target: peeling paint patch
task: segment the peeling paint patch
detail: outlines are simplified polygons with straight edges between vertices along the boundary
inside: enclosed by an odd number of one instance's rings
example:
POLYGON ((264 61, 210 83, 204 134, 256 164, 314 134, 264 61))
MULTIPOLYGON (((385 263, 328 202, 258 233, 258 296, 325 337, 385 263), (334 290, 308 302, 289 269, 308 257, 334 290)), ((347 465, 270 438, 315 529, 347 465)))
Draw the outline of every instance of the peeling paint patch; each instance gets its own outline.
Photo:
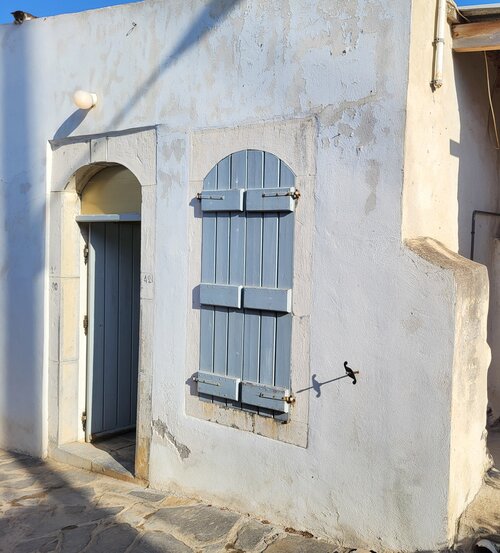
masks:
POLYGON ((421 319, 412 312, 409 317, 402 321, 402 325, 409 334, 415 334, 423 325, 421 319))
POLYGON ((151 422, 153 431, 159 436, 163 439, 167 439, 176 449, 181 459, 187 459, 191 453, 190 449, 185 445, 177 441, 175 437, 168 429, 167 425, 162 421, 159 418, 151 422))
POLYGON ((181 139, 175 139, 177 140, 173 140, 169 146, 170 151, 172 152, 174 156, 176 161, 180 163, 181 162, 183 161, 185 153, 185 141, 181 139))
POLYGON ((377 187, 379 182, 380 176, 380 167, 379 163, 375 160, 370 160, 370 165, 366 173, 366 179, 368 184, 370 188, 370 193, 365 203, 365 215, 367 215, 375 209, 377 201, 377 187))

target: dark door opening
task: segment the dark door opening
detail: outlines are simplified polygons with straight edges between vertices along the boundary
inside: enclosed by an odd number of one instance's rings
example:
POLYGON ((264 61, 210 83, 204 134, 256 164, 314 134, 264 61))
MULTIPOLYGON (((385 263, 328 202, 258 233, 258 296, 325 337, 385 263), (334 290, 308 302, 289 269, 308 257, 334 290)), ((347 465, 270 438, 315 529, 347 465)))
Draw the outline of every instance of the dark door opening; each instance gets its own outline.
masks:
POLYGON ((87 408, 86 441, 91 442, 133 468, 133 457, 135 449, 135 430, 137 410, 138 351, 139 343, 140 257, 140 222, 97 222, 89 224, 88 287, 88 307, 87 408))

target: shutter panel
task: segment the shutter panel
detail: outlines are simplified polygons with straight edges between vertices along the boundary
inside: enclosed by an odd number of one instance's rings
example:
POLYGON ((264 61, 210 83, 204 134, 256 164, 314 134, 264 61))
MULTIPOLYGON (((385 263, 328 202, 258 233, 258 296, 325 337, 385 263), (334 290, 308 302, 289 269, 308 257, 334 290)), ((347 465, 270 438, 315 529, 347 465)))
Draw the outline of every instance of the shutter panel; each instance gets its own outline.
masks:
MULTIPOLYGON (((244 309, 244 343, 243 376, 241 380, 255 382, 259 382, 261 341, 261 315, 259 311, 244 309)), ((245 260, 245 285, 261 286, 263 226, 261 213, 246 213, 247 230, 245 260)), ((264 152, 258 151, 248 151, 247 188, 262 188, 264 180, 264 152)), ((244 403, 243 408, 251 412, 258 412, 257 406, 244 403)))
MULTIPOLYGON (((225 285, 229 283, 229 260, 230 216, 229 212, 217 212, 215 274, 215 283, 225 285)), ((214 309, 214 374, 227 375, 227 348, 228 326, 228 308, 215 306, 214 309)), ((230 157, 227 157, 217 164, 217 190, 226 192, 230 186, 230 157)), ((226 400, 219 400, 214 397, 214 402, 226 405, 226 400)))
MULTIPOLYGON (((201 278, 204 283, 215 283, 215 262, 216 228, 217 219, 215 213, 204 213, 202 220, 202 251, 201 278)), ((215 314, 214 307, 201 305, 200 324, 201 328, 200 337, 200 370, 206 372, 213 372, 214 342, 214 324, 215 314)), ((212 189, 216 186, 217 178, 217 165, 210 172, 204 180, 204 189, 212 189)), ((207 396, 199 389, 200 398, 212 401, 212 396, 207 396)))
MULTIPOLYGON (((278 262, 278 280, 277 284, 278 288, 291 289, 293 282, 293 267, 294 227, 295 217, 293 212, 279 214, 278 262)), ((289 388, 290 384, 291 350, 292 330, 292 315, 288 313, 277 315, 276 340, 276 364, 275 385, 280 387, 289 388)), ((280 161, 280 185, 283 187, 293 187, 295 183, 295 178, 293 174, 286 164, 280 161)))
MULTIPOLYGON (((276 288, 277 278, 278 226, 278 214, 266 211, 261 214, 263 227, 261 287, 276 288)), ((269 311, 261 311, 261 334, 260 367, 258 383, 270 386, 274 385, 276 354, 275 350, 276 342, 276 313, 269 311)), ((265 194, 279 186, 279 161, 277 157, 266 152, 264 156, 264 171, 263 188, 259 190, 249 190, 247 194, 255 193, 261 198, 267 198, 265 194)), ((268 416, 273 416, 273 410, 271 406, 267 406, 258 400, 258 396, 246 394, 246 400, 253 405, 259 406, 259 413, 268 416)), ((253 290, 249 289, 249 300, 252 296, 253 290)), ((262 297, 258 290, 256 295, 262 297)), ((260 302, 256 302, 257 307, 260 302)))
POLYGON ((284 398, 289 396, 290 379, 291 319, 293 263, 293 234, 295 201, 292 196, 295 183, 294 175, 288 167, 274 155, 256 150, 248 150, 235 153, 221 161, 205 178, 202 192, 199 196, 203 213, 202 280, 200 287, 201 321, 200 370, 198 374, 198 391, 201 397, 268 416, 286 419, 289 407, 284 398))
MULTIPOLYGON (((229 285, 241 287, 244 283, 245 269, 246 215, 241 212, 232 212, 230 216, 230 235, 229 256, 230 260, 229 273, 229 285)), ((228 317, 227 368, 227 376, 238 378, 242 378, 243 352, 244 312, 240 309, 234 308, 229 310, 228 317)), ((242 198, 246 187, 247 171, 247 152, 243 151, 231 155, 231 178, 230 183, 231 189, 240 193, 242 198)), ((242 294, 240 290, 240 307, 242 294)), ((241 405, 233 402, 233 406, 241 405)))

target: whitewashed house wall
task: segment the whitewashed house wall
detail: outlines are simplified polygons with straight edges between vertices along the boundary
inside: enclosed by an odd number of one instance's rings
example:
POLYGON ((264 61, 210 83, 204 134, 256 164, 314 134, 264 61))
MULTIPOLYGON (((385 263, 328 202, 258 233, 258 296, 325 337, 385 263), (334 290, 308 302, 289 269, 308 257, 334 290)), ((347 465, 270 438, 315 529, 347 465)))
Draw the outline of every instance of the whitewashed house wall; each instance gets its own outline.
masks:
MULTIPOLYGON (((143 188, 143 217, 149 233, 143 238, 142 271, 151 277, 142 293, 142 400, 139 404, 140 472, 156 488, 174 489, 353 546, 407 550, 443 548, 453 539, 457 518, 479 487, 486 461, 484 437, 488 351, 486 340, 487 275, 484 269, 459 257, 457 212, 447 206, 457 191, 427 170, 428 153, 439 147, 440 159, 452 160, 447 134, 418 135, 416 127, 426 128, 426 113, 414 115, 420 83, 429 94, 433 21, 417 26, 412 2, 207 0, 146 1, 137 4, 37 20, 21 26, 1 26, 0 125, 0 211, 5 221, 0 236, 0 446, 42 455, 53 454, 64 441, 77 438, 78 408, 67 418, 62 411, 66 396, 78 398, 79 341, 63 353, 51 349, 61 323, 51 297, 51 276, 72 277, 50 257, 65 239, 64 227, 77 234, 71 218, 59 224, 64 202, 71 202, 72 217, 79 209, 72 173, 94 161, 122 163, 135 172, 143 188), (346 379, 298 396, 288 425, 226 409, 202 406, 188 382, 197 366, 199 336, 198 307, 193 291, 200 282, 200 224, 195 197, 207 172, 226 155, 247 148, 271 151, 289 165, 297 177, 303 195, 297 205, 293 314, 292 382, 308 386, 314 373, 320 383, 344 374, 344 360, 361 372, 356 387, 346 379), (98 106, 87 112, 75 111, 70 95, 79 87, 98 94, 98 106), (445 213, 448 218, 447 234, 430 224, 445 213), (425 57, 411 55, 418 39, 424 42, 425 57), (437 194, 443 200, 440 209, 427 200, 437 194), (469 421, 459 412, 467 396, 469 421), (428 61, 421 75, 414 69, 424 58, 428 61), (411 175, 428 176, 422 186, 411 175)), ((473 143, 460 158, 486 179, 497 177, 494 157, 479 161, 473 143)), ((458 89, 470 87, 476 76, 456 67, 458 89)), ((437 92, 428 101, 443 112, 449 99, 437 92)), ((473 132, 485 122, 472 116, 466 124, 473 132)), ((477 148, 484 148, 487 138, 477 133, 477 148)), ((79 326, 78 310, 73 309, 71 326, 79 326)), ((442 178, 457 181, 455 168, 442 178)), ((447 92, 456 84, 450 72, 447 92)), ((488 203, 490 190, 479 191, 488 203)))

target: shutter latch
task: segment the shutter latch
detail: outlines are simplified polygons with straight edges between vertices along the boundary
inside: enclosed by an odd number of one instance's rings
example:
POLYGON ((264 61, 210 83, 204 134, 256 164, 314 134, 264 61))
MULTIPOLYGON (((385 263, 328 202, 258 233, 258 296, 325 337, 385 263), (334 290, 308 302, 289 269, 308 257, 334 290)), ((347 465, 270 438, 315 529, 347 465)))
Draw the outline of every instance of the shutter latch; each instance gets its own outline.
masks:
POLYGON ((88 315, 85 315, 83 319, 83 327, 85 336, 87 336, 88 332, 88 315))

